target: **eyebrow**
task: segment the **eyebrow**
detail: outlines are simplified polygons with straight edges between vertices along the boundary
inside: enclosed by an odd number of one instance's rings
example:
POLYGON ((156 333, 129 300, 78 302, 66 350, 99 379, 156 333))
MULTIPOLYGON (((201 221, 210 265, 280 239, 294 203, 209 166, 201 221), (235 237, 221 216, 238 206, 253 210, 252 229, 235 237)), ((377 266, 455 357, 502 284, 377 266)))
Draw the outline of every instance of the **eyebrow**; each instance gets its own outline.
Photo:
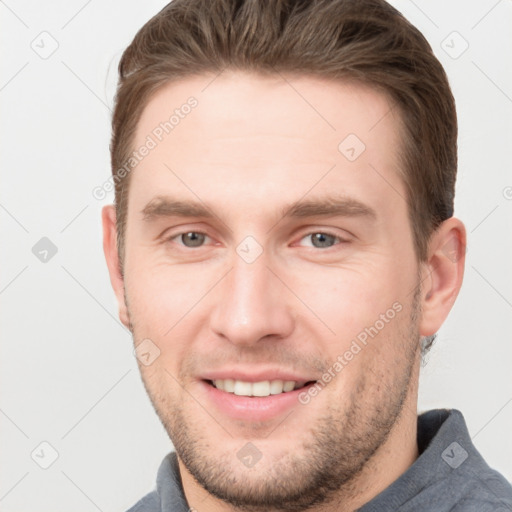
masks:
POLYGON ((143 215, 143 221, 150 221, 159 217, 169 217, 173 216, 184 217, 196 217, 213 218, 214 216, 210 209, 198 202, 177 200, 167 196, 157 196, 148 202, 141 212, 143 215))
POLYGON ((356 199, 344 196, 329 196, 320 199, 304 200, 300 200, 287 207, 282 210, 282 216, 297 218, 327 216, 366 217, 373 220, 377 218, 376 210, 356 199))
MULTIPOLYGON (((329 196, 318 199, 299 200, 281 209, 280 213, 282 218, 287 217, 296 218, 337 216, 354 217, 365 217, 372 220, 377 218, 376 210, 356 199, 345 196, 329 196)), ((145 221, 150 221, 162 217, 196 217, 209 219, 217 217, 210 208, 200 202, 185 200, 178 200, 168 196, 157 196, 148 202, 141 212, 145 221)))

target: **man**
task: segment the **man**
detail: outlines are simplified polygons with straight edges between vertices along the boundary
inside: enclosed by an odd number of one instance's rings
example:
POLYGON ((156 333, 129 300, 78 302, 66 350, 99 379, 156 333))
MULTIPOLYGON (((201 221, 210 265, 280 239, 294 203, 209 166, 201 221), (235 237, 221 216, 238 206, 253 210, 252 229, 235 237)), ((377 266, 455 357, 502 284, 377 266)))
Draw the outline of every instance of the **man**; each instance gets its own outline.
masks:
POLYGON ((423 36, 383 0, 292 1, 174 0, 141 29, 121 59, 111 147, 116 204, 103 209, 104 248, 121 320, 132 331, 142 378, 150 399, 176 450, 165 458, 159 470, 156 490, 141 500, 131 511, 479 511, 512 510, 512 486, 486 464, 471 442, 461 413, 453 409, 416 414, 420 361, 452 307, 462 283, 466 237, 463 223, 453 216, 457 127, 454 103, 446 76, 423 36))

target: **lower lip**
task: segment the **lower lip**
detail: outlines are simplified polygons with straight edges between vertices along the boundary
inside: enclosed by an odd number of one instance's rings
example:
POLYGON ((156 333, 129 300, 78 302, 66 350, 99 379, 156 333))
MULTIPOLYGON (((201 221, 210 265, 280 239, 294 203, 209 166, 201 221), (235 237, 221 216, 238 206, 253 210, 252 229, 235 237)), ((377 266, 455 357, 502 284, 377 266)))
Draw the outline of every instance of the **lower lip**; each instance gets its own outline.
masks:
POLYGON ((272 419, 288 412, 301 405, 299 401, 299 394, 308 390, 315 383, 312 383, 299 389, 275 395, 270 395, 266 397, 254 397, 240 396, 220 390, 216 388, 206 381, 201 381, 207 395, 207 399, 212 402, 222 413, 235 419, 258 422, 272 419))

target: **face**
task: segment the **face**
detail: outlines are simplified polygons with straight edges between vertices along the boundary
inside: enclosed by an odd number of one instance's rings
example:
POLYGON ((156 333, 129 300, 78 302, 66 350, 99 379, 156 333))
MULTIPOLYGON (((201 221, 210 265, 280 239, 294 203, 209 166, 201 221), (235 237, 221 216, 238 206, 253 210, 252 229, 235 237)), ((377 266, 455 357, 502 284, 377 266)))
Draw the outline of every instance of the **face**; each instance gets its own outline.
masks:
POLYGON ((227 71, 218 77, 195 77, 164 87, 149 102, 138 125, 134 146, 140 149, 151 137, 156 143, 131 174, 127 216, 124 293, 135 344, 151 348, 147 364, 139 363, 142 378, 155 409, 174 444, 183 467, 215 497, 249 510, 300 510, 327 499, 333 491, 347 486, 390 435, 412 391, 419 346, 418 269, 405 199, 406 191, 398 172, 399 122, 384 95, 363 86, 308 78, 272 78, 227 71), (181 108, 178 122, 166 134, 161 125, 192 96, 197 100, 194 108, 181 108))

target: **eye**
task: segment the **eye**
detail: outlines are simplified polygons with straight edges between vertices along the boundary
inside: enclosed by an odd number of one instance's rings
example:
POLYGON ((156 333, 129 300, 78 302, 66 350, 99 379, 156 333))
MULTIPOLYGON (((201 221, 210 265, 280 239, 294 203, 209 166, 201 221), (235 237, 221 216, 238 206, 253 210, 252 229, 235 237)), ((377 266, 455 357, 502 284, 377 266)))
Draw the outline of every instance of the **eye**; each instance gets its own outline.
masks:
POLYGON ((329 233, 323 232, 314 232, 316 233, 311 233, 302 238, 301 241, 306 240, 310 240, 310 244, 306 244, 306 246, 318 248, 329 248, 337 244, 337 243, 344 242, 340 237, 329 233))
POLYGON ((182 245, 189 248, 193 248, 202 246, 207 238, 210 238, 206 234, 199 232, 191 231, 172 236, 168 241, 177 241, 178 245, 182 245))

